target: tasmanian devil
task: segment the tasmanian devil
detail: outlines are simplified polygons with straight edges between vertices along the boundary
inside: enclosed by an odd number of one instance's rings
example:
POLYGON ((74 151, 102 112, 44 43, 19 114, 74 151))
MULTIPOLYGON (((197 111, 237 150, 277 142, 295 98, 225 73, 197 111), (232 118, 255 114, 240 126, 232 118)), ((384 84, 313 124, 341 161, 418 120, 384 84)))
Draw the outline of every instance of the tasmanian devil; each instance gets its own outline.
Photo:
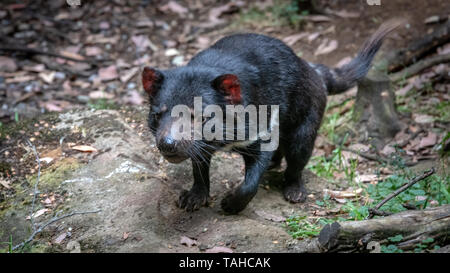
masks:
POLYGON ((242 184, 226 195, 220 204, 226 213, 234 214, 242 211, 255 195, 263 173, 268 169, 278 165, 284 156, 287 165, 284 175, 284 198, 291 202, 300 202, 305 200, 306 196, 302 171, 310 158, 326 104, 327 96, 344 92, 353 86, 367 74, 374 56, 381 46, 384 38, 399 24, 390 22, 383 25, 366 41, 355 58, 347 64, 339 68, 332 69, 320 64, 313 64, 301 59, 286 45, 280 40, 259 34, 236 34, 221 39, 209 48, 200 52, 185 66, 167 70, 159 70, 147 67, 143 68, 142 77, 143 88, 150 97, 149 127, 155 137, 158 149, 169 162, 177 163, 189 158, 192 160, 194 181, 191 189, 182 193, 178 201, 178 206, 189 211, 196 210, 208 203, 210 185, 209 173, 211 156, 216 151, 228 148, 241 154, 245 163, 245 178, 242 184), (224 109, 228 105, 278 105, 279 144, 277 149, 273 151, 260 149, 263 141, 259 138, 253 141, 231 140, 178 139, 173 136, 172 126, 178 118, 171 114, 173 108, 178 105, 185 105, 193 109, 195 97, 202 97, 202 108, 211 105, 217 105, 224 109))

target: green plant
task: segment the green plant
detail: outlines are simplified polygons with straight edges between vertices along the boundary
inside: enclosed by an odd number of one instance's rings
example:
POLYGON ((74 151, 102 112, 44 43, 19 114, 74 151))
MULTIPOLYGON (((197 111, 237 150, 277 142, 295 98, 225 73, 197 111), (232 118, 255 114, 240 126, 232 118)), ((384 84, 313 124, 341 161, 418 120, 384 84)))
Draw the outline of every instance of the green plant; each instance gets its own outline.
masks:
POLYGON ((348 213, 350 218, 347 219, 349 220, 353 220, 357 221, 364 220, 368 217, 369 214, 368 207, 364 205, 360 205, 359 203, 354 203, 351 201, 347 201, 347 203, 341 208, 348 213))
POLYGON ((8 242, 1 242, 1 244, 7 244, 7 251, 8 253, 12 253, 13 243, 12 239, 12 235, 11 234, 8 242))
MULTIPOLYGON (((446 176, 442 177, 435 174, 415 184, 382 206, 380 209, 383 210, 395 213, 406 209, 402 205, 407 203, 421 209, 427 208, 431 200, 437 201, 439 205, 448 204, 450 203, 450 197, 449 193, 450 189, 450 177, 446 176)), ((367 188, 367 191, 374 204, 375 204, 381 201, 394 191, 409 181, 414 175, 406 170, 404 174, 394 174, 383 181, 375 185, 370 184, 367 188)))
POLYGON ((307 219, 307 216, 291 216, 286 220, 286 224, 288 232, 294 239, 299 239, 297 238, 303 239, 305 238, 318 236, 323 226, 334 221, 329 219, 324 218, 320 218, 316 220, 311 220, 307 219))
POLYGON ((114 102, 106 100, 107 99, 100 99, 96 100, 92 100, 87 103, 88 107, 98 110, 111 109, 117 109, 117 105, 114 104, 114 102))

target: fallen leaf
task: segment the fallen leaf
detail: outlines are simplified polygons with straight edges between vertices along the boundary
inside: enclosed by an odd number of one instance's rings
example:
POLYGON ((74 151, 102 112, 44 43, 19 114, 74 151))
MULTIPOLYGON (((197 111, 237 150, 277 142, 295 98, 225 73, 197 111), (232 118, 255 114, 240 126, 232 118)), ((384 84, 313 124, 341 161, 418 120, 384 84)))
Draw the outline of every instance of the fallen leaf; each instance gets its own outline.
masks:
POLYGON ((372 174, 366 174, 364 175, 357 175, 355 179, 358 183, 365 183, 369 182, 378 181, 380 178, 381 180, 380 176, 372 174))
POLYGON ((331 18, 327 16, 321 15, 310 15, 302 17, 303 19, 314 22, 327 22, 331 21, 331 18))
POLYGON ((37 73, 45 71, 45 65, 43 64, 37 64, 33 66, 23 66, 22 69, 26 71, 35 72, 37 73))
POLYGON ((174 1, 169 1, 168 3, 160 7, 159 9, 164 12, 170 11, 179 15, 182 16, 189 11, 188 9, 174 1))
POLYGON ((71 107, 72 105, 71 103, 67 101, 57 100, 49 100, 51 101, 44 102, 40 102, 41 107, 44 107, 47 111, 51 111, 60 112, 71 107))
POLYGON ((13 83, 28 82, 36 79, 35 78, 34 76, 17 76, 13 78, 8 78, 4 81, 7 83, 13 83))
POLYGON ((434 146, 437 142, 437 135, 431 132, 429 132, 427 136, 422 138, 420 141, 419 145, 419 149, 426 148, 424 147, 434 146))
POLYGON ((11 189, 10 184, 11 183, 4 180, 0 179, 0 184, 6 188, 7 189, 11 189))
POLYGON ((343 18, 359 18, 361 14, 357 12, 352 12, 345 10, 335 11, 331 10, 327 10, 327 13, 329 13, 337 16, 343 18))
POLYGON ((395 93, 397 94, 395 95, 402 96, 406 96, 409 91, 414 87, 414 83, 410 83, 404 86, 405 87, 398 89, 395 93))
POLYGON ((236 1, 234 2, 230 2, 224 5, 210 9, 208 16, 208 22, 200 24, 201 27, 208 28, 214 27, 226 22, 226 20, 218 18, 222 15, 222 14, 234 12, 240 10, 238 9, 246 3, 242 1, 236 1))
POLYGON ((309 34, 307 40, 308 38, 308 42, 311 42, 318 38, 321 34, 320 32, 316 32, 311 34, 309 34))
POLYGON ((424 114, 413 114, 415 122, 421 124, 432 123, 434 120, 435 119, 431 116, 424 114))
POLYGON ((227 247, 217 246, 214 247, 209 249, 208 249, 204 252, 208 253, 233 253, 233 250, 227 247))
POLYGON ((440 21, 440 17, 437 15, 433 15, 435 16, 431 16, 425 19, 424 22, 426 24, 431 24, 436 23, 440 21))
MULTIPOLYGON (((42 215, 48 211, 50 210, 46 208, 39 210, 31 215, 33 216, 31 217, 36 218, 42 215)), ((29 220, 32 218, 29 216, 27 216, 26 219, 29 220)))
POLYGON ((124 232, 122 238, 124 240, 126 240, 129 236, 130 233, 128 232, 124 232))
POLYGON ((132 90, 128 92, 126 96, 123 97, 123 101, 126 103, 137 105, 142 105, 144 101, 144 99, 141 94, 136 90, 132 90))
POLYGON ((315 52, 314 54, 315 56, 327 54, 337 49, 338 45, 338 44, 337 40, 332 40, 328 42, 328 40, 324 40, 324 41, 318 48, 315 52))
POLYGON ((49 84, 53 83, 55 76, 56 72, 54 71, 52 71, 47 73, 43 72, 42 72, 38 74, 41 79, 46 83, 49 84))
POLYGON ((143 35, 138 35, 136 36, 132 36, 131 39, 134 43, 136 46, 137 51, 140 52, 144 51, 148 48, 149 48, 154 51, 157 51, 157 46, 152 43, 148 37, 149 36, 143 35))
POLYGON ((395 148, 389 145, 386 145, 382 150, 380 153, 386 156, 388 156, 396 152, 395 148))
POLYGON ((97 56, 101 54, 102 53, 102 49, 98 47, 94 46, 90 47, 86 47, 85 50, 86 53, 84 53, 88 56, 97 56))
POLYGON ((181 245, 185 245, 189 247, 193 246, 197 246, 198 244, 198 242, 197 241, 185 236, 181 236, 180 243, 181 245))
POLYGON ((113 80, 114 79, 118 78, 118 76, 117 69, 115 65, 111 65, 105 68, 100 68, 98 73, 100 80, 105 81, 113 80))
POLYGON ((61 55, 66 57, 71 58, 77 60, 81 60, 79 61, 85 60, 85 58, 79 54, 65 50, 64 50, 60 52, 61 55))
POLYGON ((42 157, 44 158, 40 158, 41 163, 42 162, 46 162, 44 163, 48 164, 53 161, 53 158, 49 157, 42 157))
POLYGON ((112 99, 114 98, 114 94, 108 93, 100 90, 98 91, 94 91, 89 93, 89 97, 92 99, 112 99))
POLYGON ((94 147, 86 145, 76 145, 78 146, 73 146, 72 149, 75 150, 83 152, 97 152, 97 148, 96 150, 94 147))
POLYGON ((352 58, 347 56, 348 57, 345 57, 338 62, 335 66, 336 67, 341 67, 349 63, 351 63, 349 62, 353 59, 352 58))
POLYGON ((2 56, 0 56, 0 72, 14 72, 18 69, 17 65, 13 59, 8 57, 2 56))
POLYGON ((169 57, 179 55, 180 53, 177 49, 173 48, 170 48, 165 51, 165 56, 169 57))
POLYGON ((137 67, 135 67, 128 70, 123 71, 122 75, 120 77, 121 82, 126 83, 136 75, 139 70, 139 68, 137 67))
POLYGON ((287 45, 291 46, 293 45, 301 39, 308 36, 310 34, 308 33, 298 33, 300 34, 296 34, 285 37, 283 40, 287 45))
POLYGON ((55 245, 56 244, 61 244, 62 241, 67 237, 67 233, 65 232, 61 234, 54 240, 55 245))
POLYGON ((357 188, 359 189, 353 190, 338 191, 326 189, 323 190, 325 196, 326 195, 327 195, 334 199, 339 199, 352 198, 357 196, 363 191, 361 188, 357 188))

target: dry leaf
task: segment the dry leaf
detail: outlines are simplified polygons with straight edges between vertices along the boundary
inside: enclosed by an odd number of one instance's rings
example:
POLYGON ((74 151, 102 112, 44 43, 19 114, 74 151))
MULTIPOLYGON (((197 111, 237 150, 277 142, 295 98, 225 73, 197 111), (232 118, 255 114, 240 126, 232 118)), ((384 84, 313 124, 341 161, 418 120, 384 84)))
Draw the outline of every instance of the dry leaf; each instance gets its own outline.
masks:
POLYGON ((80 60, 81 61, 86 59, 82 56, 76 53, 65 50, 64 50, 59 53, 63 56, 77 60, 80 60))
POLYGON ((136 75, 139 70, 139 68, 137 67, 135 67, 128 70, 124 71, 120 77, 121 82, 126 83, 136 75))
MULTIPOLYGON (((31 215, 33 216, 31 217, 36 218, 42 215, 46 212, 50 210, 46 208, 39 210, 31 215)), ((27 216, 26 219, 29 220, 32 218, 29 216, 27 216)))
POLYGON ((67 233, 65 232, 61 234, 54 240, 55 245, 56 244, 61 244, 62 241, 67 237, 67 233))
POLYGON ((300 34, 296 34, 285 37, 283 40, 287 45, 291 46, 295 44, 296 42, 305 37, 309 35, 309 33, 298 33, 300 34))
POLYGON ((105 68, 100 68, 98 73, 100 80, 105 81, 113 80, 114 79, 118 78, 118 76, 117 69, 115 65, 111 65, 105 68))
POLYGON ((40 158, 41 163, 42 162, 46 162, 44 163, 48 164, 53 161, 53 158, 49 157, 42 157, 44 158, 40 158))
POLYGON ((198 244, 198 242, 197 241, 192 239, 185 236, 181 236, 180 243, 181 245, 185 245, 189 247, 193 246, 197 246, 198 244))
POLYGON ((83 152, 97 152, 97 149, 93 148, 95 147, 84 145, 76 145, 78 146, 73 146, 72 149, 83 152))
POLYGON ((233 253, 233 250, 227 247, 217 246, 214 247, 210 249, 208 249, 204 252, 209 253, 233 253))
POLYGON ((94 91, 89 93, 89 97, 92 99, 112 99, 114 98, 114 94, 103 92, 105 91, 94 91))
POLYGON ((318 48, 315 52, 314 55, 316 56, 330 53, 338 48, 338 44, 337 40, 332 40, 328 42, 328 40, 324 40, 324 41, 318 48))
POLYGON ((334 199, 340 199, 351 198, 355 197, 360 194, 363 190, 361 188, 357 188, 359 189, 353 190, 337 191, 326 189, 323 190, 325 196, 326 195, 327 195, 334 199))
POLYGON ((188 9, 182 6, 176 2, 174 1, 170 1, 165 5, 160 7, 159 9, 164 12, 170 11, 179 15, 182 16, 189 11, 188 9))
POLYGON ((14 60, 11 58, 3 56, 0 56, 0 72, 15 72, 17 69, 18 68, 14 60))
POLYGON ((419 149, 421 149, 427 147, 434 146, 437 142, 437 135, 431 132, 429 132, 427 136, 422 138, 420 141, 419 145, 419 149))
POLYGON ((56 72, 52 71, 47 73, 43 72, 42 72, 38 74, 41 79, 46 83, 49 84, 53 83, 55 76, 56 72))
POLYGON ((415 122, 421 124, 432 123, 434 120, 435 119, 431 116, 424 114, 413 114, 415 122))
POLYGON ((10 184, 11 183, 4 180, 0 179, 0 184, 6 188, 7 189, 11 189, 10 184))
POLYGON ((85 51, 87 56, 97 56, 101 54, 102 53, 102 49, 98 47, 94 46, 90 47, 86 47, 85 51))

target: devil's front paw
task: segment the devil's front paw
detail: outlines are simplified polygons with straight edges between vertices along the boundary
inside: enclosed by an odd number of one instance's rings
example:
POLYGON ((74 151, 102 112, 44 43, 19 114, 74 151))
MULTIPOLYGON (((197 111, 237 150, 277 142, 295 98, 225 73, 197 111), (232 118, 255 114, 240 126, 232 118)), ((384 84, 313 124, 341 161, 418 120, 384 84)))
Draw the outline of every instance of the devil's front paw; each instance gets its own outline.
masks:
POLYGON ((183 191, 181 194, 177 203, 178 207, 179 207, 186 210, 186 211, 191 212, 198 209, 203 206, 206 206, 208 203, 209 194, 205 192, 201 191, 196 191, 191 189, 190 191, 183 191))
POLYGON ((304 186, 302 185, 295 184, 293 185, 288 185, 285 187, 283 192, 285 199, 293 203, 297 203, 304 202, 306 199, 307 192, 304 186))
POLYGON ((224 198, 221 203, 221 206, 224 211, 228 214, 236 214, 243 210, 246 207, 250 200, 244 196, 241 196, 235 193, 228 193, 224 198))

